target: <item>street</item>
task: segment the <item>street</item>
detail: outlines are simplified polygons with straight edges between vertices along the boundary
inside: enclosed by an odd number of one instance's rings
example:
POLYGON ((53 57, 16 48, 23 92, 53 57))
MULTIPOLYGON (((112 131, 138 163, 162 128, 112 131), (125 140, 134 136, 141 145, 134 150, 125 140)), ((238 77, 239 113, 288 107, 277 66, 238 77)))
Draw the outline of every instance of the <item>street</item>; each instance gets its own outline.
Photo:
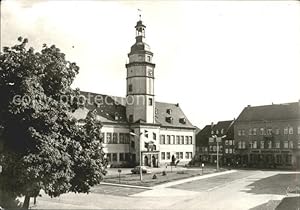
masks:
POLYGON ((123 187, 101 185, 94 188, 90 194, 77 194, 71 193, 62 195, 58 198, 50 198, 45 195, 38 198, 38 204, 32 208, 45 209, 103 209, 182 209, 186 208, 191 209, 203 209, 230 210, 235 209, 239 210, 246 209, 251 209, 255 210, 262 209, 274 209, 287 194, 286 189, 288 187, 292 188, 300 183, 300 173, 296 172, 248 170, 232 170, 212 176, 212 174, 206 178, 199 179, 195 178, 195 180, 185 182, 184 179, 180 185, 178 181, 167 185, 154 187, 147 189, 139 189, 123 187))

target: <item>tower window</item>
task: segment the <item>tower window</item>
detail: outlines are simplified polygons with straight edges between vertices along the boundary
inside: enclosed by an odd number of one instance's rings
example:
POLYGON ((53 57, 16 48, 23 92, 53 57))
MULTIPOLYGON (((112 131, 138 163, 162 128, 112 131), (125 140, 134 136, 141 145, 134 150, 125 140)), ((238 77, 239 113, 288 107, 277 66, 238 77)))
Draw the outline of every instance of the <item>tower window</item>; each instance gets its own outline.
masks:
POLYGON ((132 92, 132 84, 129 84, 128 89, 129 92, 132 92))
POLYGON ((133 114, 129 115, 129 122, 133 122, 133 115, 131 115, 133 114))
POLYGON ((151 57, 149 56, 147 56, 147 61, 150 62, 151 62, 151 57))
POLYGON ((153 99, 151 98, 149 98, 149 106, 152 106, 153 104, 153 99))

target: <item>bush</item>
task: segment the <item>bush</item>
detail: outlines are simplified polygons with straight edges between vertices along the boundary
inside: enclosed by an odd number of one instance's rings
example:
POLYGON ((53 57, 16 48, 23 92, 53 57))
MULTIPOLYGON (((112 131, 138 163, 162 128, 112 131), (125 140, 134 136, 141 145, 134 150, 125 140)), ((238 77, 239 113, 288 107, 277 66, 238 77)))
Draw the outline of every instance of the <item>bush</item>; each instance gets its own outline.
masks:
POLYGON ((155 173, 152 178, 153 179, 157 179, 157 177, 155 173))
POLYGON ((178 171, 177 174, 185 174, 185 171, 178 171))
POLYGON ((166 176, 167 175, 165 171, 163 171, 162 174, 162 176, 166 176))

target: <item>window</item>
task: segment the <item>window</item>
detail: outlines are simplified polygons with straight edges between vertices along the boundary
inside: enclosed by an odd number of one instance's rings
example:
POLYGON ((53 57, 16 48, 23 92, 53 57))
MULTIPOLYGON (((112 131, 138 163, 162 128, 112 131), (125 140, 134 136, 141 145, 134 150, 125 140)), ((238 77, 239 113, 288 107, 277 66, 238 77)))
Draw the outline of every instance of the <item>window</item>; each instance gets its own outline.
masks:
POLYGON ((298 126, 298 134, 300 134, 300 126, 298 126))
POLYGON ((278 127, 275 132, 277 136, 278 135, 280 134, 280 129, 278 127))
POLYGON ((185 144, 188 144, 189 143, 189 139, 188 136, 185 136, 185 144))
POLYGON ((242 142, 240 140, 238 143, 238 149, 241 149, 242 147, 242 142))
POLYGON ((189 152, 189 159, 192 159, 193 155, 192 152, 189 152))
POLYGON ((286 128, 288 127, 284 128, 284 133, 285 135, 288 134, 288 128, 286 128))
POLYGON ((220 131, 216 130, 216 134, 219 134, 219 132, 220 131))
POLYGON ((192 140, 192 136, 189 136, 189 144, 193 144, 192 140))
POLYGON ((132 92, 133 89, 132 86, 133 88, 132 84, 129 84, 128 87, 128 92, 132 92))
POLYGON ((245 149, 246 147, 246 142, 244 140, 242 143, 242 148, 245 149))
POLYGON ((233 140, 228 140, 229 145, 233 145, 233 140))
POLYGON ((242 132, 242 136, 245 136, 245 130, 243 128, 242 132))
POLYGON ((106 143, 110 144, 111 142, 112 144, 112 133, 106 133, 106 143))
POLYGON ((130 154, 129 153, 125 153, 125 161, 129 161, 130 159, 130 154))
POLYGON ((167 144, 170 144, 170 135, 167 135, 167 144))
POLYGON ((174 144, 175 144, 175 136, 173 134, 171 137, 171 143, 174 144))
POLYGON ((275 144, 275 148, 279 149, 280 147, 280 141, 276 141, 275 144))
POLYGON ((187 151, 185 154, 185 159, 188 159, 189 157, 189 155, 187 151))
POLYGON ((214 134, 214 131, 212 129, 211 134, 214 134))
POLYGON ((156 133, 153 132, 153 140, 156 140, 156 133))
POLYGON ((160 144, 165 144, 165 135, 161 135, 160 138, 160 144))
POLYGON ((152 106, 153 104, 153 99, 151 98, 149 98, 149 106, 152 106))
POLYGON ((289 134, 293 134, 293 127, 289 127, 289 134))
POLYGON ((268 144, 268 148, 271 149, 272 147, 272 141, 269 141, 268 144))
POLYGON ((133 115, 131 115, 133 114, 129 115, 129 122, 133 122, 133 115))
POLYGON ((176 144, 180 144, 180 136, 176 136, 176 144))
POLYGON ((179 159, 179 152, 176 152, 176 159, 179 159))
POLYGON ((289 141, 289 148, 291 148, 292 150, 293 146, 293 141, 289 141))
POLYGON ((257 133, 257 129, 255 128, 253 128, 252 133, 252 135, 256 135, 257 133))
POLYGON ((112 161, 117 161, 117 153, 112 153, 112 161))
POLYGON ((170 152, 167 152, 167 160, 170 160, 170 152))
POLYGON ((166 111, 170 116, 172 112, 172 110, 171 109, 167 109, 166 111))
POLYGON ((265 133, 264 128, 260 128, 260 135, 264 135, 265 133))
POLYGON ((251 141, 249 141, 249 146, 252 150, 253 146, 253 142, 251 141))
POLYGON ((257 141, 253 141, 253 146, 252 144, 254 150, 255 149, 257 148, 257 141))
POLYGON ((228 148, 225 148, 225 153, 228 154, 228 148))
POLYGON ((224 133, 224 129, 222 127, 221 132, 222 135, 224 133))
POLYGON ((109 162, 111 162, 111 153, 107 153, 106 157, 107 156, 108 163, 109 162))
POLYGON ((288 141, 284 141, 284 143, 283 147, 286 149, 287 149, 289 145, 288 146, 288 141))
POLYGON ((252 135, 252 128, 250 128, 249 131, 248 135, 252 135))
POLYGON ((183 159, 183 152, 180 152, 180 159, 183 159))
POLYGON ((123 153, 119 153, 119 159, 120 161, 124 161, 125 159, 125 154, 123 153))
POLYGON ((213 146, 209 146, 209 151, 213 151, 213 146))
POLYGON ((184 144, 184 136, 181 136, 181 144, 184 144))
POLYGON ((165 160, 165 152, 161 152, 161 159, 164 160, 165 160))
POLYGON ((129 134, 125 133, 120 133, 119 136, 119 143, 122 144, 129 144, 129 134))
POLYGON ((238 136, 241 136, 241 130, 238 130, 238 136))
POLYGON ((233 149, 231 148, 230 147, 228 151, 231 155, 233 153, 233 149))
POLYGON ((118 133, 113 133, 113 137, 112 142, 113 144, 117 144, 118 142, 118 133))
POLYGON ((216 152, 217 150, 217 146, 213 146, 213 152, 216 152))
POLYGON ((150 62, 151 62, 151 57, 149 56, 147 56, 147 61, 150 62))
POLYGON ((264 149, 264 141, 260 141, 260 148, 263 149, 264 149))
POLYGON ((272 129, 270 128, 268 129, 267 130, 267 135, 272 135, 272 129))

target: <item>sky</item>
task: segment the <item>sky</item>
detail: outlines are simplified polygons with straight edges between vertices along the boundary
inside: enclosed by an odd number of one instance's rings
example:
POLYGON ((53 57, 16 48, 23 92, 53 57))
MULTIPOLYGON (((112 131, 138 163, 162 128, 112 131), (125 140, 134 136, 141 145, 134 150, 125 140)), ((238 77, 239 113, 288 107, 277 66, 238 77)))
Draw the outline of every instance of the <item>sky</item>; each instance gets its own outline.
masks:
POLYGON ((192 123, 200 128, 215 122, 237 118, 243 108, 248 105, 255 106, 282 103, 295 102, 300 99, 300 2, 294 1, 127 1, 85 1, 51 0, 47 1, 37 0, 7 0, 1 2, 1 47, 15 45, 18 36, 27 37, 30 45, 37 50, 41 49, 43 43, 50 45, 54 44, 64 52, 68 60, 76 62, 80 68, 80 72, 72 86, 87 91, 116 96, 126 96, 126 71, 125 64, 128 60, 127 55, 135 41, 135 25, 138 20, 138 9, 141 10, 142 20, 146 27, 146 40, 154 54, 153 61, 156 65, 155 72, 155 101, 178 103, 192 123))

